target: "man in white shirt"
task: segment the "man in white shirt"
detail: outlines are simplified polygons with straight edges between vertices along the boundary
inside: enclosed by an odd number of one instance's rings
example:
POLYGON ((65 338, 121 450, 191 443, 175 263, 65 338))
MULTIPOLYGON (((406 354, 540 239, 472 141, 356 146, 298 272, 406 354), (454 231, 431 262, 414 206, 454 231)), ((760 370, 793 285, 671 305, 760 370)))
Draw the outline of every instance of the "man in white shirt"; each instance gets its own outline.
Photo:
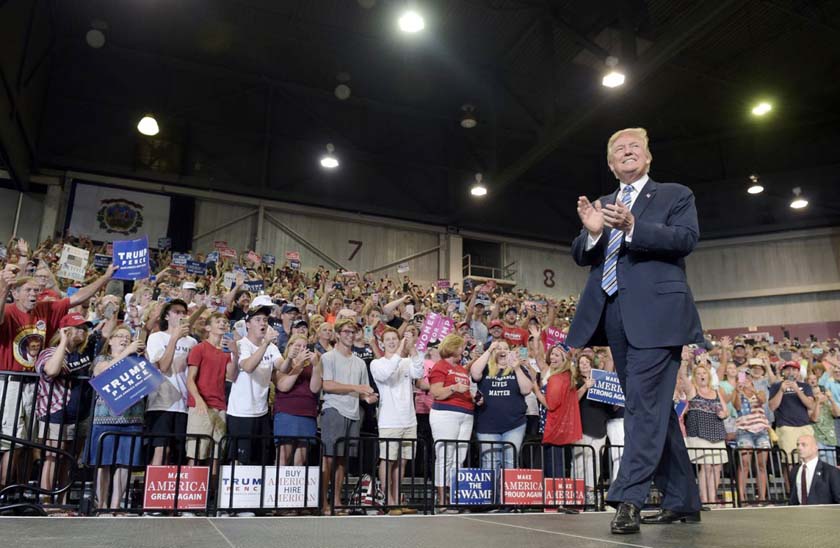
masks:
MULTIPOLYGON (((400 340, 398 330, 388 326, 382 335, 385 350, 384 357, 374 360, 371 364, 371 373, 379 389, 379 404, 378 425, 380 439, 403 440, 407 441, 380 441, 380 480, 387 493, 387 506, 396 506, 400 503, 399 493, 401 480, 404 475, 406 460, 413 459, 413 444, 417 437, 417 422, 414 403, 414 381, 424 376, 423 356, 418 353, 415 344, 414 328, 406 329, 404 337, 400 340), (394 467, 394 461, 399 461, 399 465, 394 467)), ((398 514, 403 512, 395 508, 391 513, 398 514)))
POLYGON ((793 468, 790 478, 791 492, 790 505, 840 504, 840 470, 819 460, 819 451, 817 442, 815 437, 811 435, 801 435, 797 441, 797 447, 801 463, 793 468))
POLYGON ((274 444, 269 436, 273 433, 268 403, 269 387, 273 370, 281 365, 283 358, 277 346, 273 342, 279 334, 267 323, 273 307, 264 305, 255 299, 255 305, 248 309, 245 318, 247 332, 246 336, 238 341, 239 364, 237 376, 233 383, 228 400, 226 420, 228 434, 231 438, 231 455, 239 464, 252 465, 265 464, 269 446, 274 444))
POLYGON ((149 361, 158 367, 165 379, 154 393, 149 395, 145 415, 146 431, 155 434, 176 434, 182 437, 175 439, 164 437, 150 439, 154 450, 150 465, 163 465, 165 448, 175 446, 177 454, 174 461, 182 454, 185 445, 188 413, 186 403, 188 392, 186 382, 187 358, 190 351, 198 342, 188 335, 190 328, 186 317, 187 311, 187 303, 180 299, 173 299, 164 306, 160 313, 159 324, 161 330, 150 335, 146 344, 146 354, 149 361))

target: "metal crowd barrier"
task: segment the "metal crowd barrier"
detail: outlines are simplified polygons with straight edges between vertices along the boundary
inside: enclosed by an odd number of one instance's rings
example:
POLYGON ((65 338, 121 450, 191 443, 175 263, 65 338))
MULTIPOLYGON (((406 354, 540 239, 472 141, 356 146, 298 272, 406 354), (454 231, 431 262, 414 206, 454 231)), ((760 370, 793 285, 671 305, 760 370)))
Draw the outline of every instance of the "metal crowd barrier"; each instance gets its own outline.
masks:
POLYGON ((219 442, 221 464, 218 474, 218 489, 213 510, 227 514, 283 515, 290 513, 320 514, 322 506, 321 484, 324 480, 321 465, 322 448, 320 440, 314 437, 266 436, 233 436, 227 435, 219 442), (248 463, 240 463, 233 457, 239 444, 246 441, 253 444, 255 440, 269 451, 248 463), (279 462, 280 448, 283 444, 306 448, 306 462, 299 466, 279 462))
POLYGON ((776 446, 770 449, 747 449, 737 448, 732 451, 732 458, 737 469, 737 487, 738 505, 743 506, 751 504, 758 505, 775 504, 788 504, 790 490, 786 480, 786 476, 788 469, 787 454, 776 446))
POLYGON ((543 485, 541 504, 529 505, 530 509, 550 509, 559 508, 578 511, 597 511, 603 499, 599 484, 599 478, 602 471, 594 448, 590 445, 572 444, 562 446, 544 445, 537 442, 525 442, 521 448, 520 459, 524 467, 525 463, 530 463, 531 467, 541 469, 546 480, 552 480, 543 485))
POLYGON ((432 511, 430 491, 431 486, 429 466, 423 464, 429 462, 429 447, 425 440, 371 437, 341 437, 336 442, 337 452, 343 452, 343 456, 334 457, 328 480, 329 486, 326 503, 331 515, 347 512, 354 514, 378 514, 395 511, 427 514, 432 511), (341 485, 337 485, 337 461, 340 457, 344 462, 344 475, 341 485), (335 489, 339 491, 340 504, 335 504, 335 489), (385 456, 394 458, 383 458, 381 444, 385 445, 385 456), (396 470, 396 481, 392 477, 391 468, 396 470), (411 458, 402 458, 403 453, 410 453, 411 458), (350 456, 353 448, 357 454, 354 458, 350 456))

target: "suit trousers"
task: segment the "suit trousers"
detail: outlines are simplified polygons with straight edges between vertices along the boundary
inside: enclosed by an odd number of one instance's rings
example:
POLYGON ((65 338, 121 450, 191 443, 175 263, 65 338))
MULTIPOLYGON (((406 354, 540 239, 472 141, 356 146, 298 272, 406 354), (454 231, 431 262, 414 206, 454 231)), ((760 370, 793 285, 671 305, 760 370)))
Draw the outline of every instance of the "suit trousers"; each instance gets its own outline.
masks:
POLYGON ((614 506, 626 501, 642 509, 647 498, 652 480, 663 494, 662 508, 679 512, 696 512, 701 507, 698 489, 693 468, 689 459, 673 403, 673 396, 680 363, 681 347, 637 348, 631 345, 627 339, 621 315, 619 293, 607 298, 602 318, 602 322, 613 357, 615 368, 625 395, 625 445, 618 474, 607 495, 607 502, 614 506))

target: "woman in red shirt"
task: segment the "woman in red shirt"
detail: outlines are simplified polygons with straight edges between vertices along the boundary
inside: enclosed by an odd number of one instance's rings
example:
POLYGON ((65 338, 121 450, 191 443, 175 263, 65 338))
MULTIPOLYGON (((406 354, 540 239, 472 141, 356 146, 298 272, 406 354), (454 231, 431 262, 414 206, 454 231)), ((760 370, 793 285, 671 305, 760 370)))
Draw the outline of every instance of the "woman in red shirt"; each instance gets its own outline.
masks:
POLYGON ((543 365, 540 375, 539 389, 536 393, 538 399, 545 410, 545 417, 543 431, 543 458, 546 477, 565 477, 565 452, 561 447, 579 441, 582 436, 582 430, 578 400, 576 393, 577 372, 573 361, 569 355, 566 347, 561 343, 552 347, 548 354, 547 363, 543 365))
POLYGON ((435 484, 438 489, 438 504, 447 504, 445 496, 445 487, 452 481, 448 478, 454 466, 461 467, 466 456, 473 425, 473 415, 475 404, 470 389, 471 381, 468 370, 460 364, 466 341, 460 336, 454 333, 445 337, 438 348, 441 359, 434 366, 429 374, 430 393, 434 399, 429 417, 430 426, 435 443, 436 465, 435 484), (440 440, 458 440, 458 443, 436 443, 440 440))

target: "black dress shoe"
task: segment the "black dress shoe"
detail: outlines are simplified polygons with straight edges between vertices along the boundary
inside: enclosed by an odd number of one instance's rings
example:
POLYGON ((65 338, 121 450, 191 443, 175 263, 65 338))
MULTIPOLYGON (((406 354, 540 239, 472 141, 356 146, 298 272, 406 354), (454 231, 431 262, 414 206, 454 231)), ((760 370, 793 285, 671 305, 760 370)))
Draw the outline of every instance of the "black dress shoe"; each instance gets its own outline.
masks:
POLYGON ((640 530, 640 512, 638 508, 629 503, 621 503, 618 508, 616 513, 611 523, 611 532, 614 534, 625 534, 638 533, 640 530))
POLYGON ((695 512, 678 512, 665 509, 661 509, 658 513, 641 517, 641 522, 647 524, 670 524, 675 522, 690 523, 699 523, 701 520, 699 511, 695 512))

